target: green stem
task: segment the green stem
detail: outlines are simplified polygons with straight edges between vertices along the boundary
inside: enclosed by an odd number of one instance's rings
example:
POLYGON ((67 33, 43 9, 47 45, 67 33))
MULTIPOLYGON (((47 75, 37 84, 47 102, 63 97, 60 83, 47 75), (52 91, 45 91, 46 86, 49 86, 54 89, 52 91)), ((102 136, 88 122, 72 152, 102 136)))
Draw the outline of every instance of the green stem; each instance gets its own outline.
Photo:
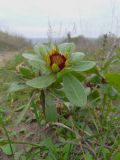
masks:
POLYGON ((45 95, 44 90, 41 90, 40 99, 40 104, 41 104, 44 116, 46 119, 45 110, 45 95))
MULTIPOLYGON (((39 144, 26 142, 18 141, 11 141, 10 139, 10 143, 13 144, 20 144, 29 145, 40 148, 40 147, 44 147, 40 145, 39 144)), ((9 143, 8 140, 5 140, 1 143, 8 144, 9 143)))
POLYGON ((14 154, 11 141, 7 130, 5 126, 1 116, 0 117, 0 121, 2 125, 2 127, 4 131, 7 138, 8 142, 9 143, 11 152, 13 156, 13 160, 14 158, 14 154))

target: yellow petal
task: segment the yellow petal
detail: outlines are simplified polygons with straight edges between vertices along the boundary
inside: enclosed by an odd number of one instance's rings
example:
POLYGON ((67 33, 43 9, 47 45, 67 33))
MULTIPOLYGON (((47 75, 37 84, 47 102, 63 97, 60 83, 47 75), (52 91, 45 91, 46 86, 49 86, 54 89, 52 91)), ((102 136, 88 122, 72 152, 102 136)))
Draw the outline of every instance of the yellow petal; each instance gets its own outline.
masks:
POLYGON ((50 64, 50 58, 48 54, 45 58, 45 62, 46 61, 49 66, 50 64))
POLYGON ((65 65, 65 67, 69 65, 69 60, 66 60, 65 65))
POLYGON ((51 67, 53 72, 58 72, 60 70, 57 64, 55 62, 51 67))
POLYGON ((67 51, 65 54, 66 59, 68 59, 70 55, 69 54, 67 51))

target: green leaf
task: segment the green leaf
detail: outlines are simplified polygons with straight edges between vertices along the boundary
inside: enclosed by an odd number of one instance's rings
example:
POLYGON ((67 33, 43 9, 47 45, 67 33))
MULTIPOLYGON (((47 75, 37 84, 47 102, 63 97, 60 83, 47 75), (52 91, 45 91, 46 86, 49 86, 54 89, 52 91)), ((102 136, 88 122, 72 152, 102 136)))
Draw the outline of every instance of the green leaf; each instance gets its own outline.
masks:
POLYGON ((69 155, 72 145, 70 144, 65 144, 63 148, 63 150, 64 154, 63 159, 66 160, 68 159, 69 155))
POLYGON ((119 151, 113 156, 113 160, 120 160, 120 152, 119 151))
POLYGON ((59 45, 58 48, 62 53, 70 53, 74 52, 75 48, 75 47, 74 43, 63 43, 59 45))
MULTIPOLYGON (((2 146, 0 146, 0 147, 5 154, 8 155, 12 155, 12 150, 11 152, 10 144, 6 144, 2 146)), ((16 148, 16 145, 15 144, 11 144, 13 152, 15 152, 16 148)))
POLYGON ((34 74, 32 71, 33 70, 31 70, 27 67, 22 66, 21 68, 20 66, 20 72, 24 78, 29 78, 35 75, 34 74))
MULTIPOLYGON (((35 115, 35 117, 37 121, 38 124, 40 124, 40 115, 39 108, 38 104, 33 101, 32 100, 32 105, 33 111, 35 115)), ((41 102, 41 99, 40 100, 41 102)))
POLYGON ((58 81, 63 79, 62 78, 62 77, 69 72, 71 71, 67 68, 64 69, 57 73, 57 79, 58 81))
POLYGON ((108 149, 104 147, 100 149, 102 150, 101 151, 103 155, 104 159, 109 159, 109 155, 110 153, 109 149, 108 149))
POLYGON ((105 94, 111 98, 111 100, 117 98, 118 92, 114 87, 109 84, 102 84, 100 88, 101 92, 104 94, 105 94))
POLYGON ((88 99, 89 101, 95 103, 93 102, 97 102, 100 98, 100 95, 98 91, 99 90, 97 90, 93 91, 90 95, 89 93, 88 99))
POLYGON ((47 87, 51 85, 52 83, 56 81, 55 75, 53 74, 48 74, 50 75, 46 75, 39 77, 35 78, 26 82, 27 85, 31 87, 36 88, 42 89, 47 87))
POLYGON ((89 70, 94 67, 96 63, 92 61, 82 61, 80 62, 75 64, 71 66, 71 70, 78 72, 86 71, 89 70))
POLYGON ((44 61, 40 59, 40 56, 28 53, 23 53, 22 56, 27 59, 32 61, 36 61, 42 63, 44 63, 44 61))
POLYGON ((81 107, 86 105, 87 101, 87 96, 84 88, 78 79, 71 74, 70 73, 65 75, 64 74, 63 80, 64 90, 66 95, 70 102, 77 106, 81 106, 81 107))
POLYGON ((111 85, 115 88, 120 92, 120 73, 109 73, 111 74, 107 74, 106 77, 106 78, 110 85, 111 85))
POLYGON ((53 122, 57 120, 57 111, 55 103, 55 98, 49 95, 46 95, 45 99, 46 105, 46 112, 45 110, 46 116, 46 120, 49 122, 53 122))
POLYGON ((25 105, 24 104, 24 108, 19 115, 15 123, 18 125, 23 119, 24 121, 24 117, 30 106, 29 104, 25 105))
POLYGON ((74 52, 76 53, 72 53, 71 56, 71 63, 74 64, 79 62, 84 58, 85 54, 81 52, 74 52))
POLYGON ((34 68, 38 69, 38 71, 41 67, 41 63, 37 61, 33 61, 29 60, 28 63, 34 68))
POLYGON ((38 71, 41 71, 42 74, 49 73, 51 72, 50 68, 45 64, 47 63, 43 63, 41 64, 40 62, 34 61, 28 61, 28 62, 32 67, 38 71))
POLYGON ((36 53, 41 56, 43 57, 48 54, 48 50, 47 46, 46 46, 42 44, 39 44, 35 45, 34 49, 35 53, 36 53))
POLYGON ((85 81, 86 77, 80 73, 79 72, 71 71, 70 73, 74 76, 80 81, 83 82, 81 81, 85 81))
POLYGON ((88 152, 84 155, 85 160, 93 160, 93 156, 88 152))
POLYGON ((10 86, 8 90, 8 92, 14 92, 19 91, 25 89, 29 88, 28 87, 26 84, 22 84, 18 82, 13 82, 10 86))
MULTIPOLYGON (((2 139, 4 138, 0 138, 0 147, 6 144, 9 144, 9 141, 7 140, 2 139)), ((0 115, 0 121, 2 117, 0 115)))

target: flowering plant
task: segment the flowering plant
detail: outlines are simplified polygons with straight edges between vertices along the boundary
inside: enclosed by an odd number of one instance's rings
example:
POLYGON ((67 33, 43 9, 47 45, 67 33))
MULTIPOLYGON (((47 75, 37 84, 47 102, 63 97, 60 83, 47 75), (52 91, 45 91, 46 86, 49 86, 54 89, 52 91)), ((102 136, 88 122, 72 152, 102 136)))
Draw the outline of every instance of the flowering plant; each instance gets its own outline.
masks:
MULTIPOLYGON (((92 159, 102 158, 103 159, 107 157, 108 159, 112 156, 111 153, 115 149, 109 146, 114 146, 116 134, 118 130, 120 97, 120 73, 116 73, 119 67, 113 73, 111 66, 116 64, 120 64, 120 56, 116 53, 111 56, 111 51, 104 62, 102 57, 103 65, 98 58, 97 65, 92 61, 84 61, 85 54, 80 52, 75 52, 75 47, 73 43, 63 43, 65 44, 55 45, 51 44, 45 45, 41 44, 35 46, 31 53, 23 53, 23 57, 19 54, 19 62, 21 62, 16 68, 16 72, 12 71, 15 81, 10 86, 9 91, 11 92, 22 91, 18 94, 8 94, 10 99, 10 107, 17 103, 18 109, 15 105, 15 109, 9 117, 13 117, 12 121, 15 120, 15 124, 20 124, 22 120, 33 126, 32 119, 38 123, 37 134, 33 132, 28 133, 29 136, 34 135, 33 137, 37 136, 38 141, 38 132, 41 135, 38 143, 28 143, 22 141, 22 144, 26 144, 33 145, 32 152, 32 159, 36 154, 37 159, 43 158, 47 159, 51 158, 58 159, 75 159, 70 156, 78 154, 77 159, 95 158, 92 159), (108 142, 108 138, 104 136, 111 132, 110 142, 108 142), (103 146, 103 142, 101 138, 105 140, 104 144, 108 144, 103 146), (115 136, 113 133, 113 128, 115 132, 115 136), (15 116, 13 116, 13 112, 15 112, 15 116), (101 151, 101 146, 104 147, 101 151)), ((1 144, 11 143, 10 144, 14 143, 21 143, 18 141, 16 142, 9 139, 8 134, 5 135, 8 137, 8 142, 2 140, 1 144)), ((0 119, 3 129, 7 134, 4 124, 3 118, 1 115, 0 119)), ((6 144, 0 148, 4 151, 6 148, 6 144)), ((29 153, 26 149, 26 155, 31 152, 31 148, 29 153)), ((5 121, 8 122, 8 115, 5 121)), ((11 148, 11 153, 13 153, 12 146, 11 148)), ((116 145, 114 154, 116 150, 117 145, 116 145)), ((91 57, 89 53, 89 58, 91 57)))
POLYGON ((54 83, 60 83, 64 91, 66 96, 70 102, 74 105, 79 106, 83 106, 86 104, 87 100, 87 95, 85 90, 83 86, 78 78, 76 78, 75 73, 78 73, 83 72, 89 70, 95 66, 95 62, 91 61, 83 61, 85 54, 81 52, 75 52, 75 47, 73 43, 64 43, 57 46, 53 45, 52 44, 49 48, 47 45, 36 45, 34 48, 34 54, 26 53, 23 54, 23 57, 27 59, 30 65, 38 70, 39 70, 39 76, 34 77, 31 79, 26 81, 26 84, 31 87, 39 89, 44 89, 51 86, 54 83))

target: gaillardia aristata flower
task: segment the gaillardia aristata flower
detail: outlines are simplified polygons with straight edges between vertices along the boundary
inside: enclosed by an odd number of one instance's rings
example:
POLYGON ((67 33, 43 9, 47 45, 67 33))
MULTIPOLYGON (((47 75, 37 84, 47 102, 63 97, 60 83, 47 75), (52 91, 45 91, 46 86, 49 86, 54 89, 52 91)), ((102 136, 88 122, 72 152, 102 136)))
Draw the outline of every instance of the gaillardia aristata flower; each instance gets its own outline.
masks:
POLYGON ((51 53, 48 53, 47 57, 46 55, 46 60, 48 64, 53 72, 58 72, 62 70, 67 66, 68 58, 65 54, 60 53, 59 50, 55 49, 53 49, 49 52, 51 53))
POLYGON ((77 106, 83 106, 85 105, 87 101, 87 97, 86 92, 83 86, 80 81, 75 75, 74 73, 76 72, 78 76, 81 72, 88 70, 89 70, 95 66, 95 62, 91 61, 83 61, 85 54, 81 52, 75 52, 75 45, 72 43, 64 43, 56 46, 53 45, 49 45, 51 46, 39 44, 34 47, 34 54, 26 53, 23 54, 23 58, 24 57, 29 60, 28 61, 32 68, 35 72, 36 77, 32 77, 34 78, 26 81, 27 86, 28 86, 39 89, 44 89, 52 87, 53 82, 54 83, 60 83, 63 88, 62 89, 64 90, 66 97, 73 104, 77 106), (58 78, 62 79, 62 81, 60 80, 59 82, 58 78), (41 74, 36 74, 39 73, 41 74))

